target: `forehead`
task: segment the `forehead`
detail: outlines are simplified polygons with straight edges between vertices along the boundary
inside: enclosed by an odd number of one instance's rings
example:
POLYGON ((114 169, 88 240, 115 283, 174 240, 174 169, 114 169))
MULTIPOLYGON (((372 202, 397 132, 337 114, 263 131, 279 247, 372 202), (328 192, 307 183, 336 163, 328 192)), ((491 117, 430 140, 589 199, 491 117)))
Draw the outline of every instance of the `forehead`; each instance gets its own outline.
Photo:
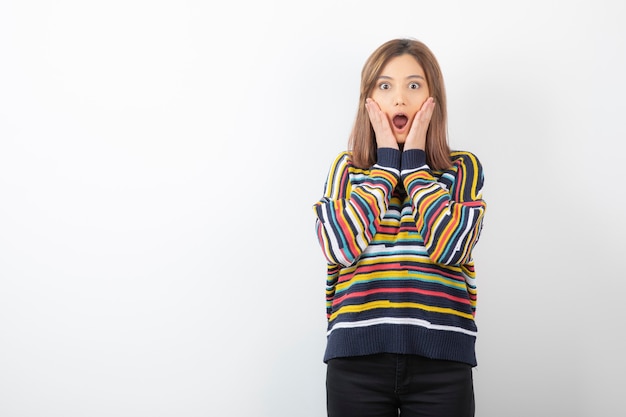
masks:
POLYGON ((381 71, 380 76, 386 76, 396 78, 394 77, 400 76, 407 77, 405 76, 416 75, 421 76, 425 78, 424 70, 415 57, 409 54, 403 54, 403 55, 392 57, 385 65, 381 71))

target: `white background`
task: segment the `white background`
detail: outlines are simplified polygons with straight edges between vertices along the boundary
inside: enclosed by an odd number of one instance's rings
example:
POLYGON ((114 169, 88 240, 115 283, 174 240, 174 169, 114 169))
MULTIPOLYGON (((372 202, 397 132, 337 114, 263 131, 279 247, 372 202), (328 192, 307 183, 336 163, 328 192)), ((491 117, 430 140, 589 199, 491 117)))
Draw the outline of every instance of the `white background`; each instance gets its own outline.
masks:
POLYGON ((427 43, 440 60, 448 91, 451 147, 474 151, 484 164, 488 207, 483 233, 476 252, 479 291, 476 387, 477 417, 625 416, 623 399, 626 373, 624 236, 626 232, 624 172, 626 72, 626 6, 621 1, 345 1, 329 0, 208 3, 204 1, 5 1, 0 3, 0 413, 1 417, 325 416, 324 366, 321 360, 325 344, 324 288, 325 263, 315 238, 312 205, 321 195, 327 171, 337 152, 344 149, 356 110, 361 67, 369 54, 383 42, 396 37, 414 37, 427 43))

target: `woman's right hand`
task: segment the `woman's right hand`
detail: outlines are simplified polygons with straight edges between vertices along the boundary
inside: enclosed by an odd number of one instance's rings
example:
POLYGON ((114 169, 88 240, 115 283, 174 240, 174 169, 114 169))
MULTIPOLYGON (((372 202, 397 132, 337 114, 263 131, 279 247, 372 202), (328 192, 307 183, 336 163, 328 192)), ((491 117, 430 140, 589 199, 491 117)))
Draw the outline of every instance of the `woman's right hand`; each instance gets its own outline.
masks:
POLYGON ((392 148, 399 149, 397 141, 394 135, 389 122, 386 116, 377 103, 372 98, 367 98, 365 102, 365 106, 369 116, 369 118, 375 133, 377 146, 379 148, 392 148))

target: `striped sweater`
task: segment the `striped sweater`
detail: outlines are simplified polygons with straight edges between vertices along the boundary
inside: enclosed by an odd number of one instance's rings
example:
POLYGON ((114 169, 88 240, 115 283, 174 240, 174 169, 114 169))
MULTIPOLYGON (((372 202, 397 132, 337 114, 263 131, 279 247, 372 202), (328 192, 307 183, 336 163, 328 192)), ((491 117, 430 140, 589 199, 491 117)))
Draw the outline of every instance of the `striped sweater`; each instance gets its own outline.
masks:
POLYGON ((477 329, 474 318, 477 298, 472 250, 479 238, 486 206, 482 198, 483 174, 480 162, 473 153, 457 151, 451 153, 452 167, 442 172, 435 172, 426 165, 424 151, 382 148, 377 151, 377 163, 369 169, 361 169, 352 165, 349 152, 341 152, 332 164, 325 186, 323 199, 314 204, 318 240, 328 263, 326 292, 328 328, 324 362, 336 357, 364 355, 384 352, 421 355, 432 358, 459 361, 476 366, 475 343, 477 329))

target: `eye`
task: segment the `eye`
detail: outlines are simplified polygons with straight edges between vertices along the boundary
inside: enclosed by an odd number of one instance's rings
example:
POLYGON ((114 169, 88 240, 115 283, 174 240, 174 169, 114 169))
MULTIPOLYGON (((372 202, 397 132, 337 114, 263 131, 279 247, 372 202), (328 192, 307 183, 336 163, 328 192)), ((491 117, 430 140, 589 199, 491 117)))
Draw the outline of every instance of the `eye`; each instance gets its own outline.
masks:
POLYGON ((383 90, 387 90, 391 88, 390 84, 386 83, 385 84, 384 82, 379 84, 379 89, 383 90))
POLYGON ((409 84, 409 88, 413 90, 416 90, 420 88, 420 85, 418 83, 414 82, 413 82, 409 84))

